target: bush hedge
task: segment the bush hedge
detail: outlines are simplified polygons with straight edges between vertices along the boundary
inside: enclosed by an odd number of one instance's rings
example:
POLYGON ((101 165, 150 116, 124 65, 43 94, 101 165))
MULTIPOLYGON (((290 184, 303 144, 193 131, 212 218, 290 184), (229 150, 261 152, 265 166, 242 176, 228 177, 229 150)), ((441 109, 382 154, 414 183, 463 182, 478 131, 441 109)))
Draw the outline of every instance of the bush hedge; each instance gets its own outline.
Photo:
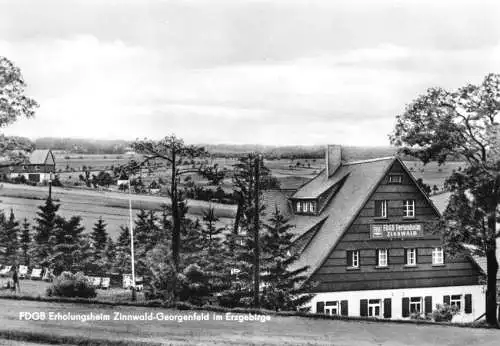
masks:
POLYGON ((46 292, 47 296, 69 297, 92 298, 96 297, 97 294, 95 289, 90 282, 86 276, 82 273, 74 274, 70 272, 63 272, 53 281, 52 285, 48 287, 46 292))

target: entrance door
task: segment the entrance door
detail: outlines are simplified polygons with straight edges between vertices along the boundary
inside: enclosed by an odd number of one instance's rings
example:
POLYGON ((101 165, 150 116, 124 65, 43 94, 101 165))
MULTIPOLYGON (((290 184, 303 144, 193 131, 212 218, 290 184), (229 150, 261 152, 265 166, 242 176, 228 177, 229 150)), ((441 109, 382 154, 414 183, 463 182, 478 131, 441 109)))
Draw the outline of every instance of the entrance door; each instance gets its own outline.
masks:
POLYGON ((381 300, 379 299, 370 299, 368 302, 368 316, 373 317, 380 317, 381 315, 382 310, 381 305, 381 300))

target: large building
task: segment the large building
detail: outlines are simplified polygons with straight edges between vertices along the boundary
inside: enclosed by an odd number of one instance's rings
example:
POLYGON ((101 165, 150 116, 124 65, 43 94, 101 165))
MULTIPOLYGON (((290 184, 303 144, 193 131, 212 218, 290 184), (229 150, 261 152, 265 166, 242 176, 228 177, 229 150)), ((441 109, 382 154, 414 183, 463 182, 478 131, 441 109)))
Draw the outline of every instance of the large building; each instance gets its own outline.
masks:
POLYGON ((13 179, 17 177, 24 176, 27 180, 38 183, 45 182, 50 179, 50 174, 55 173, 55 159, 51 150, 34 150, 24 162, 19 162, 15 163, 9 162, 4 162, 0 164, 0 173, 6 175, 8 178, 13 179))
POLYGON ((439 232, 432 229, 441 214, 429 198, 419 187, 411 173, 397 156, 353 162, 344 162, 341 146, 328 146, 326 156, 326 169, 289 196, 287 201, 282 198, 276 201, 290 216, 290 224, 294 225, 296 249, 300 254, 296 267, 308 266, 307 276, 309 282, 315 285, 313 291, 315 295, 310 304, 311 312, 352 316, 366 316, 395 319, 405 319, 416 313, 426 314, 432 312, 438 304, 456 305, 460 312, 453 320, 458 321, 472 321, 485 313, 485 297, 484 274, 473 258, 464 255, 448 259, 443 250, 439 232))

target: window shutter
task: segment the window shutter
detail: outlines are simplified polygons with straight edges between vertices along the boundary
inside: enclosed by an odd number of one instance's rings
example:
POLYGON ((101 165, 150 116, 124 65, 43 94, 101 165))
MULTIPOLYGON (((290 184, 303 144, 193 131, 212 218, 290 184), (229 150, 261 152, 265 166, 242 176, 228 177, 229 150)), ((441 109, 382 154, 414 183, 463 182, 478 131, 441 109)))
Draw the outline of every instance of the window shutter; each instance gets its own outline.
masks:
POLYGON ((472 295, 470 294, 466 294, 465 297, 465 313, 468 314, 472 313, 472 295))
POLYGON ((364 299, 360 300, 360 316, 368 316, 368 301, 367 299, 364 299))
POLYGON ((344 316, 348 316, 348 301, 346 300, 342 300, 341 303, 341 315, 344 316))
POLYGON ((450 297, 449 295, 445 295, 443 298, 443 303, 447 305, 450 305, 451 299, 450 301, 450 297))
POLYGON ((382 201, 376 200, 375 203, 375 215, 373 216, 377 217, 380 217, 382 214, 382 201))
POLYGON ((391 303, 391 298, 388 298, 384 299, 384 318, 391 318, 391 308, 392 310, 391 303))
POLYGON ((320 313, 320 314, 324 313, 324 309, 325 303, 323 302, 317 302, 316 305, 316 313, 320 313))
POLYGON ((386 259, 387 265, 390 265, 389 254, 390 254, 390 250, 388 249, 386 249, 386 254, 387 258, 386 259))
POLYGON ((351 251, 346 251, 347 261, 347 265, 348 267, 352 267, 353 263, 352 259, 353 255, 353 252, 351 251))
POLYGON ((424 310, 426 314, 428 313, 432 313, 432 296, 427 296, 424 298, 425 304, 425 310, 424 310))
POLYGON ((409 305, 410 299, 408 298, 402 298, 402 317, 409 317, 410 313, 409 314, 410 303, 409 305))
POLYGON ((418 248, 415 248, 415 264, 418 264, 418 248))
POLYGON ((407 249, 404 249, 404 264, 407 265, 408 263, 407 249))
POLYGON ((380 250, 378 249, 376 249, 376 260, 377 266, 380 266, 380 250))

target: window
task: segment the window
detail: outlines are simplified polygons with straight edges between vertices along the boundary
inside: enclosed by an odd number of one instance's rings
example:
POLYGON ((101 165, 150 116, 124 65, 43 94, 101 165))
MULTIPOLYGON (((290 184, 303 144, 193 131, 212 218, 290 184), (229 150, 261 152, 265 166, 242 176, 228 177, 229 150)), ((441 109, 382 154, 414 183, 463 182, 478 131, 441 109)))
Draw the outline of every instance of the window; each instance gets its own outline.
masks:
POLYGON ((297 201, 296 204, 296 210, 297 212, 301 212, 302 210, 302 203, 299 201, 297 201))
POLYGON ((379 299, 370 299, 368 302, 368 316, 373 317, 380 317, 381 315, 381 300, 379 299))
POLYGON ((460 295, 451 295, 450 306, 457 306, 458 310, 461 311, 462 300, 462 296, 460 295))
POLYGON ((325 313, 328 315, 339 315, 340 313, 339 305, 338 301, 327 301, 325 304, 325 313))
POLYGON ((377 252, 378 253, 377 260, 377 266, 380 267, 386 267, 388 264, 388 250, 386 249, 378 249, 377 252))
POLYGON ((357 250, 350 250, 352 251, 347 251, 347 266, 351 268, 359 268, 359 251, 357 250))
POLYGON ((387 201, 385 200, 381 200, 379 201, 375 201, 375 217, 383 218, 387 218, 387 201))
POLYGON ((296 204, 296 212, 299 213, 315 213, 316 209, 316 203, 313 201, 297 201, 296 204))
POLYGON ((423 312, 422 307, 422 297, 411 297, 410 300, 410 313, 421 313, 423 312))
POLYGON ((435 265, 439 265, 444 264, 444 257, 443 248, 441 247, 437 247, 432 249, 432 264, 435 265))
POLYGON ((411 248, 409 249, 405 249, 405 264, 409 266, 415 266, 417 262, 417 252, 415 248, 411 248))
POLYGON ((391 184, 401 184, 402 182, 402 175, 400 174, 390 174, 389 177, 388 182, 391 184))
POLYGON ((403 216, 406 217, 415 217, 415 200, 405 200, 404 203, 404 212, 403 216))

